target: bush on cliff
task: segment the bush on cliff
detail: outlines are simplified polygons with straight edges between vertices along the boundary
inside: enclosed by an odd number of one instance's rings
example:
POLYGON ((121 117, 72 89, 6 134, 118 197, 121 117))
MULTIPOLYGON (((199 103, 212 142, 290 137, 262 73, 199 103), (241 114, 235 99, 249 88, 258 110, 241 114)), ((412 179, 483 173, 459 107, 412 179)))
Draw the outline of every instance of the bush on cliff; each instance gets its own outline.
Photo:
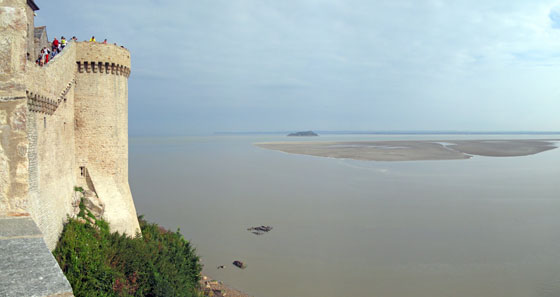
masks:
POLYGON ((81 205, 82 211, 77 219, 70 219, 65 226, 56 248, 53 253, 71 285, 76 296, 199 296, 197 292, 201 269, 201 265, 195 251, 179 232, 170 232, 155 224, 151 224, 139 217, 142 237, 131 238, 115 233, 110 233, 108 223, 102 220, 97 220, 81 205))

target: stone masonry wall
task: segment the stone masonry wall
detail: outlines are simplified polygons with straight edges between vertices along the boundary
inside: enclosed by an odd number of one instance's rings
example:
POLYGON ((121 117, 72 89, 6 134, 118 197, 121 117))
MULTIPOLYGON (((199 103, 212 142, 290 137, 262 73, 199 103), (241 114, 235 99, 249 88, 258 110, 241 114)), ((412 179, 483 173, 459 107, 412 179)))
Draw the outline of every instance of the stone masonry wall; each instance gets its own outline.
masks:
POLYGON ((73 189, 76 184, 74 114, 74 89, 76 73, 76 47, 74 43, 70 43, 64 50, 51 61, 43 67, 39 67, 32 62, 28 62, 26 76, 28 103, 29 173, 30 195, 29 211, 44 235, 44 239, 49 249, 54 249, 65 220, 73 211, 73 189))
POLYGON ((27 6, 25 1, 11 0, 0 0, 0 58, 0 108, 0 215, 20 215, 27 212, 28 196, 28 159, 27 155, 28 141, 26 132, 27 120, 27 109, 24 78, 27 47, 27 6))
POLYGON ((27 120, 27 106, 25 98, 12 99, 14 100, 0 101, 0 215, 12 215, 28 213, 28 162, 27 153, 28 141, 26 132, 27 120))

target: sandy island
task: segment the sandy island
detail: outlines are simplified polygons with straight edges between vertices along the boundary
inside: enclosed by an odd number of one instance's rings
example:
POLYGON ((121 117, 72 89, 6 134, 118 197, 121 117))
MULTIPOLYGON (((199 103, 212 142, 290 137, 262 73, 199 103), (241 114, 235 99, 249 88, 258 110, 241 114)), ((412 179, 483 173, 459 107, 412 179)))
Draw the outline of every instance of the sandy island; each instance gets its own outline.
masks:
POLYGON ((549 139, 545 140, 447 140, 425 141, 364 141, 342 142, 277 142, 255 143, 258 147, 290 153, 325 157, 379 161, 405 161, 428 160, 447 160, 468 159, 474 155, 496 157, 503 157, 526 156, 557 148, 555 144, 560 139, 549 139))

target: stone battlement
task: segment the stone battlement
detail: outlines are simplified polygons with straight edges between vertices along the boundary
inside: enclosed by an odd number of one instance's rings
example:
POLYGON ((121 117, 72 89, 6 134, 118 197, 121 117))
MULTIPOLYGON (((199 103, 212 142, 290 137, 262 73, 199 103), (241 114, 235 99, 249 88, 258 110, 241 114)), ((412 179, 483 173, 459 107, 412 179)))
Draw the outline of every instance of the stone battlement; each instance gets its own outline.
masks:
POLYGON ((112 44, 106 44, 94 42, 89 42, 75 42, 77 49, 76 61, 80 62, 91 61, 99 61, 104 63, 106 62, 117 65, 121 65, 130 69, 131 65, 130 58, 130 52, 126 49, 122 47, 112 44))

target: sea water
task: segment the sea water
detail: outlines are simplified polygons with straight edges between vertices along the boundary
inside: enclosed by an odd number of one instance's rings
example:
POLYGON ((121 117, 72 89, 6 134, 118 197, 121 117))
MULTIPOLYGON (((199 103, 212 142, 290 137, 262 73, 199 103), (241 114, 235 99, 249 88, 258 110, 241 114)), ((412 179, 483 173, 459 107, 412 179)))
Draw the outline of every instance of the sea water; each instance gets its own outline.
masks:
POLYGON ((557 139, 559 135, 347 135, 307 138, 288 138, 276 135, 157 138, 138 137, 130 139, 130 183, 138 213, 173 230, 179 227, 184 236, 193 243, 204 264, 204 273, 227 284, 257 297, 371 296, 390 297, 472 297, 476 296, 539 297, 560 297, 560 149, 522 157, 475 157, 465 160, 386 162, 348 160, 289 154, 256 147, 252 143, 270 141, 432 140, 441 142, 460 139, 557 139), (247 227, 272 225, 272 232, 258 236, 248 232, 247 227), (243 271, 231 264, 236 259, 248 265, 243 271))

